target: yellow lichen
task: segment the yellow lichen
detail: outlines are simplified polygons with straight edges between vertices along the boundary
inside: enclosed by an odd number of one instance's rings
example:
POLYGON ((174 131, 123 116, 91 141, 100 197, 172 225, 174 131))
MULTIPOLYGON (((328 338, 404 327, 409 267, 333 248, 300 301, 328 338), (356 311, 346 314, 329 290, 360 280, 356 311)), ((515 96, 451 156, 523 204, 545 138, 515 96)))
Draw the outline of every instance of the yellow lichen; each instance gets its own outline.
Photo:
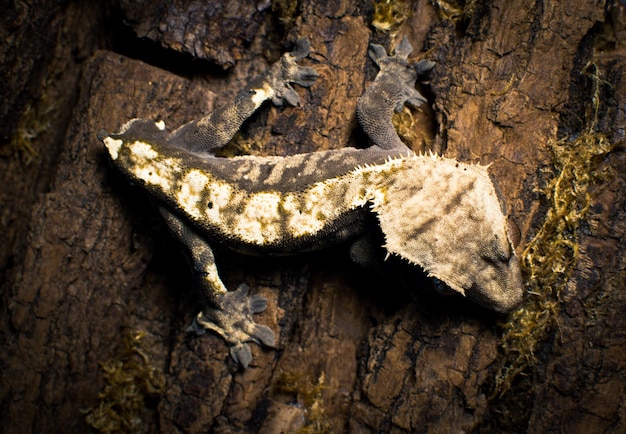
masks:
POLYGON ((392 123, 396 132, 404 144, 417 153, 424 153, 431 149, 433 140, 427 124, 423 122, 416 122, 413 110, 405 106, 401 112, 395 112, 392 116, 392 123))
POLYGON ((412 11, 409 2, 405 0, 381 0, 373 2, 374 12, 372 20, 372 26, 381 31, 390 32, 398 29, 411 15, 412 11))
POLYGON ((226 145, 216 151, 216 156, 226 158, 230 158, 238 156, 253 155, 261 155, 263 146, 258 142, 254 140, 245 139, 241 133, 237 133, 226 145))
MULTIPOLYGON (((527 294, 523 303, 501 326, 504 332, 499 343, 504 356, 500 359, 496 377, 494 396, 502 395, 510 389, 514 379, 536 363, 535 353, 540 344, 545 341, 556 328, 562 297, 578 257, 579 227, 592 203, 588 188, 602 176, 594 170, 596 158, 609 152, 613 147, 606 137, 595 132, 601 81, 596 72, 590 75, 594 85, 589 127, 577 137, 548 142, 554 158, 553 176, 543 191, 549 206, 543 225, 526 247, 521 256, 521 263, 526 279, 527 294)), ((594 66, 590 63, 582 72, 586 74, 594 66)))
POLYGON ((401 112, 395 112, 392 116, 392 122, 395 130, 401 139, 408 147, 417 152, 425 152, 426 150, 431 148, 432 140, 426 131, 420 130, 420 134, 416 133, 415 119, 412 110, 405 106, 401 112))
POLYGON ((392 122, 395 130, 401 139, 404 143, 409 145, 417 141, 418 139, 417 135, 414 130, 415 122, 414 118, 410 110, 405 106, 402 111, 398 112, 394 112, 392 116, 392 122))
POLYGON ((274 14, 278 17, 279 22, 288 29, 292 27, 295 22, 296 15, 297 11, 298 1, 296 0, 272 0, 271 5, 272 10, 274 14))
POLYGON ((436 6, 438 14, 441 18, 455 22, 467 19, 473 15, 475 11, 477 0, 469 0, 465 1, 461 0, 433 0, 433 4, 436 6))
POLYGON ((37 140, 51 128, 51 115, 54 109, 53 105, 48 102, 47 94, 43 92, 38 99, 26 105, 18 124, 17 128, 10 141, 10 146, 16 158, 21 160, 26 166, 39 156, 36 145, 37 140))
POLYGON ((135 331, 126 336, 124 343, 124 347, 119 355, 101 364, 105 383, 104 389, 100 392, 98 405, 89 408, 84 411, 87 423, 98 432, 105 433, 139 433, 145 431, 146 425, 144 419, 146 411, 146 399, 157 399, 164 390, 165 378, 161 370, 154 366, 143 341, 145 332, 135 331))
POLYGON ((317 379, 317 381, 312 381, 308 375, 288 372, 282 372, 278 378, 274 386, 274 392, 290 394, 294 395, 296 400, 306 409, 306 422, 304 426, 296 432, 299 434, 312 434, 329 432, 330 426, 324 410, 322 393, 328 387, 324 385, 326 375, 322 372, 317 379))

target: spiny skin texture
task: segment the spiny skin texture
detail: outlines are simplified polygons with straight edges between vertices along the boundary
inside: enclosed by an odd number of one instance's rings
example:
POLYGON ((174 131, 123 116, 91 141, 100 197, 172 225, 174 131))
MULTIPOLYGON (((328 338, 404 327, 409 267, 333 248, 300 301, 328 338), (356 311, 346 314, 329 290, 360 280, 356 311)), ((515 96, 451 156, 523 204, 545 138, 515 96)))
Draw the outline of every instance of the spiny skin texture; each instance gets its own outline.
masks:
POLYGON ((297 105, 297 96, 288 82, 311 86, 316 72, 294 64, 308 53, 308 44, 300 42, 293 53, 286 54, 264 76, 253 81, 230 105, 169 134, 161 124, 139 119, 128 122, 118 134, 99 133, 115 166, 135 183, 142 186, 159 200, 161 212, 172 231, 189 250, 208 304, 198 315, 192 329, 200 334, 208 329, 221 334, 230 345, 232 357, 244 367, 252 361, 248 341, 274 346, 274 334, 269 328, 254 323, 252 315, 265 309, 267 302, 258 296, 248 297, 246 287, 228 292, 219 277, 210 243, 219 243, 245 253, 283 255, 318 249, 359 236, 368 230, 367 213, 374 213, 385 238, 383 249, 419 267, 454 290, 493 310, 504 312, 516 306, 522 298, 522 283, 518 260, 511 246, 505 217, 485 167, 465 164, 436 156, 417 156, 401 143, 391 124, 391 114, 405 104, 419 105, 425 100, 414 88, 417 75, 433 67, 431 62, 408 63, 411 46, 404 40, 390 58, 381 46, 373 46, 370 55, 382 67, 378 77, 359 100, 358 119, 376 146, 360 150, 352 148, 284 157, 253 157, 219 158, 207 153, 227 143, 245 119, 266 99, 297 105))

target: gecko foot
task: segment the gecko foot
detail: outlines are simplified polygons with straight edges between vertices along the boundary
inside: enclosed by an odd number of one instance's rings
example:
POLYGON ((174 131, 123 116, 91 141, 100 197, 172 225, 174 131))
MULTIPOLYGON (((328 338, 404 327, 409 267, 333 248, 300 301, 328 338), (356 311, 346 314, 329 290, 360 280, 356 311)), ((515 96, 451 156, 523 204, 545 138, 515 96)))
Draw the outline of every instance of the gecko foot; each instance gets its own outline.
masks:
POLYGON ((396 48, 394 56, 388 56, 385 50, 382 46, 375 44, 371 44, 369 54, 372 59, 380 68, 380 72, 377 79, 382 81, 389 80, 394 81, 398 87, 396 91, 400 99, 396 101, 395 111, 400 112, 405 104, 415 108, 418 107, 427 100, 415 89, 415 83, 417 76, 422 75, 434 67, 435 63, 428 60, 422 60, 413 65, 409 62, 408 57, 413 50, 411 44, 405 36, 396 48))
POLYGON ((306 39, 299 39, 296 43, 293 51, 283 55, 280 60, 273 65, 269 73, 269 80, 271 85, 275 92, 272 102, 277 106, 281 106, 286 103, 292 106, 297 106, 299 102, 299 96, 293 88, 290 83, 294 83, 304 87, 310 87, 315 81, 318 74, 313 68, 299 66, 296 62, 307 56, 310 51, 310 42, 306 39))
POLYGON ((230 356, 246 369, 253 358, 247 341, 274 348, 275 336, 272 330, 267 326, 256 324, 252 316, 265 310, 267 306, 267 299, 258 295, 248 296, 249 288, 247 284, 241 284, 237 290, 225 293, 218 301, 218 308, 206 308, 199 313, 188 330, 202 335, 206 330, 211 330, 224 338, 230 347, 230 356))

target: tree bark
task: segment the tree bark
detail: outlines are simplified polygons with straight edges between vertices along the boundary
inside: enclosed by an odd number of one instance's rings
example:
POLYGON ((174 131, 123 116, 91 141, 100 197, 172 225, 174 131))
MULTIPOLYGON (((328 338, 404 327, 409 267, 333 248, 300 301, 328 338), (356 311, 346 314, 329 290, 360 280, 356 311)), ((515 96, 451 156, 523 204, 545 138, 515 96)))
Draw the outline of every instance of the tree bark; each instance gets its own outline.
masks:
MULTIPOLYGON (((166 1, 137 3, 122 0, 81 21, 82 6, 71 3, 52 8, 28 8, 16 1, 11 9, 54 25, 55 37, 27 45, 26 34, 14 33, 25 55, 40 58, 37 68, 25 60, 2 64, 3 77, 30 71, 28 81, 3 81, 10 97, 0 102, 3 130, 13 137, 25 115, 24 89, 41 89, 45 81, 59 105, 46 136, 33 141, 41 156, 26 170, 9 151, 1 153, 3 216, 7 249, 2 254, 2 331, 0 343, 0 423, 6 433, 43 432, 88 432, 90 425, 109 432, 452 432, 618 432, 626 430, 624 395, 626 358, 626 207, 624 5, 599 1, 474 1, 454 14, 453 2, 391 2, 407 12, 388 33, 372 28, 375 9, 369 2, 282 2, 228 7, 219 2, 166 1), (253 346, 253 365, 242 371, 230 358, 224 340, 211 334, 192 336, 185 331, 199 308, 189 268, 148 199, 111 169, 96 133, 103 128, 113 132, 134 116, 165 121, 170 129, 197 118, 233 97, 248 79, 262 71, 298 38, 309 37, 312 53, 300 63, 314 67, 320 75, 312 89, 297 88, 302 104, 295 108, 262 107, 236 137, 226 153, 284 155, 368 144, 356 121, 356 101, 377 71, 367 56, 369 42, 392 46, 407 34, 417 55, 438 62, 423 87, 430 106, 412 114, 410 145, 416 151, 431 150, 462 161, 488 164, 514 226, 520 228, 520 256, 550 215, 551 199, 542 192, 566 165, 554 151, 556 141, 576 153, 576 137, 604 135, 613 145, 611 152, 600 152, 587 167, 588 203, 571 238, 579 255, 570 272, 563 274, 554 323, 543 336, 522 376, 511 377, 509 390, 497 389, 499 370, 509 356, 502 324, 513 320, 484 311, 465 300, 434 295, 425 287, 408 294, 392 280, 368 274, 350 263, 346 246, 287 259, 251 258, 217 250, 221 276, 231 290, 243 281, 269 300, 269 308, 257 317, 278 335, 276 350, 253 346), (45 57, 43 44, 56 46, 52 55, 45 57)), ((527 266, 529 311, 537 287, 527 266)), ((13 48, 7 42, 1 46, 6 59, 13 48)))

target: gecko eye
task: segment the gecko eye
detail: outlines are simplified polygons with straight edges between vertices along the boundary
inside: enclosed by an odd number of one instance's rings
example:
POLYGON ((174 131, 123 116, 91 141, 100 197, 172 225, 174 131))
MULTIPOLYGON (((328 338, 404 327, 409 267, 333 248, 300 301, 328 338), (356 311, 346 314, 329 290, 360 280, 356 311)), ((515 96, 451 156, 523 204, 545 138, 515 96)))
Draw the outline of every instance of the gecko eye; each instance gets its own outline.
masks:
POLYGON ((444 295, 449 296, 455 294, 455 291, 444 283, 444 282, 439 279, 433 277, 431 278, 432 284, 433 286, 438 293, 444 295))

